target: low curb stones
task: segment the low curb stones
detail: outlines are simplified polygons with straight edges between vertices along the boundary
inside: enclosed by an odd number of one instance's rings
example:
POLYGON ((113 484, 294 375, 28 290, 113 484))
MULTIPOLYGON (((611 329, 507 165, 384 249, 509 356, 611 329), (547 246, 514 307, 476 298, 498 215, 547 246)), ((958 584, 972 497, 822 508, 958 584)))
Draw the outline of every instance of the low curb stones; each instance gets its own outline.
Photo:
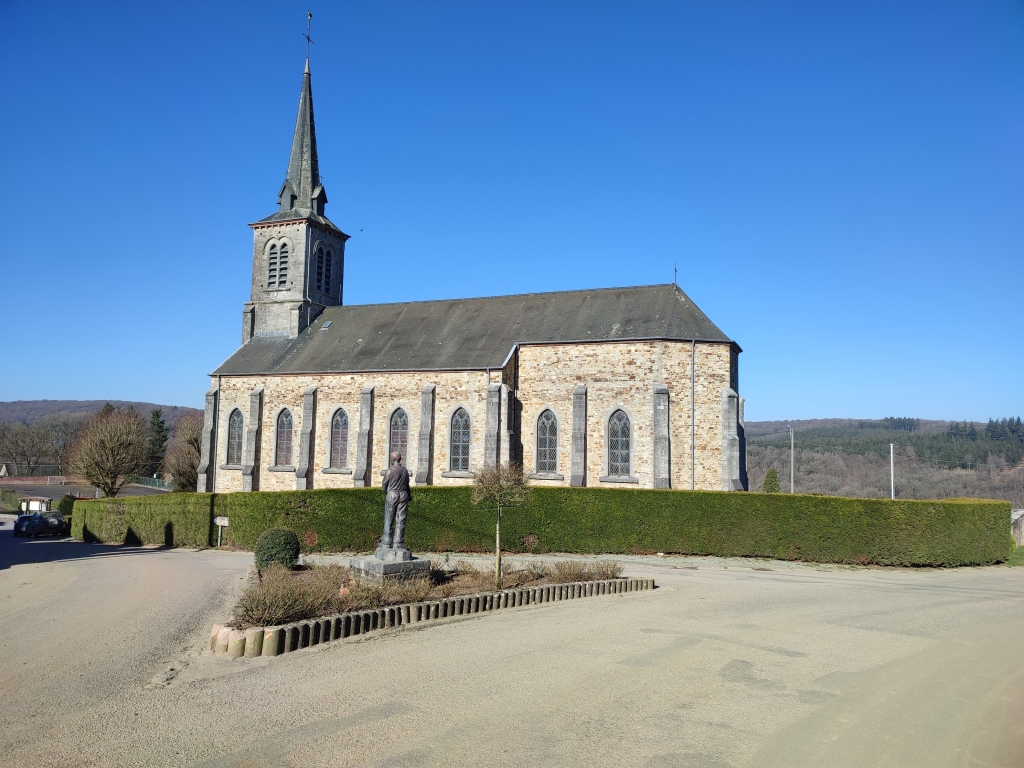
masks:
POLYGON ((272 657, 309 647, 381 630, 460 616, 528 605, 655 589, 655 580, 626 578, 608 580, 546 585, 459 596, 437 600, 350 612, 301 621, 281 626, 252 628, 243 631, 220 625, 213 625, 207 645, 208 652, 231 659, 242 657, 272 657))

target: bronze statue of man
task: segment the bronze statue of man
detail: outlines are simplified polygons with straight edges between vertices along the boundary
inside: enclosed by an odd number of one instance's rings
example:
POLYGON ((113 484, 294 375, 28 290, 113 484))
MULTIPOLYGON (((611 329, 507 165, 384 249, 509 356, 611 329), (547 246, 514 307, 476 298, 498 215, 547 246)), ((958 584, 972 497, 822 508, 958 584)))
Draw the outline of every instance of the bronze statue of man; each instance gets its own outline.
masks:
POLYGON ((396 548, 405 549, 404 536, 409 502, 411 498, 410 483, 410 472, 401 464, 402 456, 400 452, 393 452, 391 456, 391 465, 384 477, 382 487, 386 495, 385 502, 385 513, 384 530, 381 544, 381 548, 396 548), (394 524, 394 535, 392 536, 392 524, 394 524))

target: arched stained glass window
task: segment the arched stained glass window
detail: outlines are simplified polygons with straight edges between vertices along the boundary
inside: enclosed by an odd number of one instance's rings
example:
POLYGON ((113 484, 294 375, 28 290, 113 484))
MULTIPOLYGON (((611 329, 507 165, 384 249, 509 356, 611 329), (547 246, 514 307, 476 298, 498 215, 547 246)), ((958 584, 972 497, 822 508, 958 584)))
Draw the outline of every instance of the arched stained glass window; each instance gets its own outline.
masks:
POLYGON ((630 421, 628 416, 623 410, 616 410, 610 417, 608 427, 608 449, 609 453, 608 466, 608 472, 610 476, 630 476, 630 452, 631 446, 630 421))
POLYGON ((236 409, 231 412, 228 420, 227 451, 226 463, 229 465, 240 465, 242 461, 243 429, 243 417, 241 411, 236 409))
POLYGON ((279 414, 277 419, 276 442, 276 451, 275 466, 291 466, 293 454, 293 423, 292 416, 289 410, 285 409, 279 414))
POLYGON ((347 415, 344 410, 339 409, 333 416, 331 424, 330 463, 331 468, 339 469, 347 467, 348 447, 348 436, 349 424, 347 415))
POLYGON ((544 410, 537 420, 537 459, 536 464, 537 472, 557 472, 557 419, 551 410, 544 410))
POLYGON ((465 409, 459 408, 454 413, 451 420, 450 451, 450 469, 454 471, 469 471, 470 425, 470 419, 465 409))
POLYGON ((407 415, 403 409, 399 408, 392 414, 390 422, 389 439, 389 450, 388 463, 390 466, 390 454, 397 452, 401 452, 403 459, 403 464, 408 465, 408 442, 409 424, 407 415))

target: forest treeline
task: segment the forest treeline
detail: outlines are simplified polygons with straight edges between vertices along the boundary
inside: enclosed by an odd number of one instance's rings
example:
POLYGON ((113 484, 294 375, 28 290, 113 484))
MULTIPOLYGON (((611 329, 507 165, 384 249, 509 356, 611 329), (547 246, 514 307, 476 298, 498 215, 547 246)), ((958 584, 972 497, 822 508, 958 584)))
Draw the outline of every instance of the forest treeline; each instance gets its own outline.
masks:
MULTIPOLYGON (((1024 507, 1024 426, 1020 417, 991 419, 985 424, 974 422, 940 422, 891 417, 887 419, 864 421, 797 422, 794 431, 795 455, 795 488, 796 492, 859 497, 886 497, 890 495, 889 444, 894 444, 896 497, 921 499, 959 497, 1007 498, 1016 507, 1024 507)), ((789 435, 780 422, 754 423, 747 424, 747 455, 750 489, 759 491, 770 468, 777 469, 783 491, 789 491, 790 471, 789 435)))
MULTIPOLYGON (((930 461, 947 468, 972 469, 986 463, 990 456, 998 457, 1009 465, 1018 465, 1024 457, 1024 426, 1020 417, 991 419, 984 425, 973 422, 923 422, 919 419, 891 417, 887 419, 795 428, 795 439, 801 448, 831 450, 841 450, 848 453, 868 453, 888 456, 890 443, 896 444, 899 455, 930 461)), ((760 428, 757 423, 748 424, 747 444, 773 445, 789 448, 788 432, 782 432, 773 421, 771 428, 760 428)))

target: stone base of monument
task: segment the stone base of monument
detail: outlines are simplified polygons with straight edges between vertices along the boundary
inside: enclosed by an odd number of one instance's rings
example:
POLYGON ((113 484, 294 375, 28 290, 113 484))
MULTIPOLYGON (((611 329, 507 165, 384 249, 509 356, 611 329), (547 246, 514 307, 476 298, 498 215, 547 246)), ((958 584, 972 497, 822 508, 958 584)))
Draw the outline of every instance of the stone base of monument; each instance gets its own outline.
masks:
POLYGON ((357 576, 368 579, 377 580, 401 580, 429 575, 430 564, 428 560, 415 558, 408 549, 404 547, 378 547, 372 557, 358 557, 350 559, 349 564, 357 576))

